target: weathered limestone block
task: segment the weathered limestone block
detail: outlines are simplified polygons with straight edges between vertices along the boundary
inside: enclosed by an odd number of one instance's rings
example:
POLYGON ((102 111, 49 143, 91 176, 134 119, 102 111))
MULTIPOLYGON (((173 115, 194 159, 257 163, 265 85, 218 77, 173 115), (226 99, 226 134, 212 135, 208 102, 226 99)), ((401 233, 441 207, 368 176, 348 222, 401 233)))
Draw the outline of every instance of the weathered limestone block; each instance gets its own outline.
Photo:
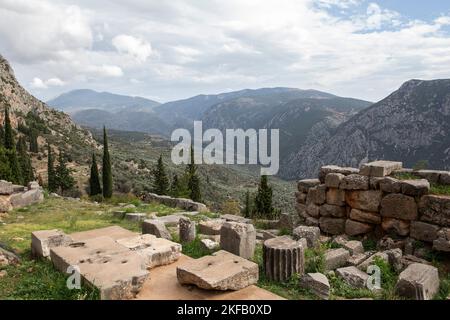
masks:
POLYGON ((438 238, 438 234, 439 228, 438 226, 418 221, 412 221, 411 224, 410 232, 410 236, 413 238, 421 241, 432 242, 438 238))
POLYGON ((439 231, 437 235, 437 239, 433 241, 433 250, 446 252, 450 252, 450 228, 444 228, 439 231))
POLYGON ((147 218, 147 214, 143 213, 126 213, 125 215, 125 219, 130 221, 134 221, 138 222, 139 221, 143 221, 147 218))
POLYGON ((410 180, 402 181, 402 193, 406 195, 415 196, 422 196, 428 194, 430 190, 430 184, 427 180, 423 179, 419 180, 410 180))
POLYGON ((319 174, 319 180, 323 183, 324 183, 327 175, 331 173, 338 173, 342 174, 346 176, 352 174, 357 174, 359 171, 359 169, 353 168, 341 167, 333 165, 327 165, 329 166, 325 166, 321 167, 319 174))
POLYGON ((68 245, 72 242, 72 238, 68 236, 63 232, 59 230, 53 229, 55 230, 48 230, 36 231, 31 233, 31 250, 32 256, 40 258, 41 257, 46 258, 50 258, 50 249, 55 247, 68 245))
POLYGON ((421 215, 420 220, 426 222, 436 224, 445 227, 450 227, 450 197, 448 196, 426 195, 421 198, 419 205, 419 210, 421 215))
POLYGON ((340 206, 344 206, 346 205, 345 200, 345 191, 340 189, 331 188, 327 191, 326 200, 327 204, 332 205, 340 206))
POLYGON ((345 228, 345 232, 347 235, 354 236, 370 233, 373 229, 373 225, 372 225, 365 223, 354 221, 350 219, 346 220, 345 228))
POLYGON ((299 217, 302 218, 306 218, 308 216, 306 212, 306 205, 304 204, 296 203, 295 206, 296 211, 299 217))
POLYGON ((9 211, 13 210, 13 208, 10 201, 10 196, 8 196, 0 195, 0 211, 1 213, 5 212, 9 212, 9 211))
POLYGON ((320 211, 319 209, 320 216, 327 217, 331 217, 342 218, 346 217, 346 208, 344 207, 326 204, 320 206, 320 211))
POLYGON ((373 190, 380 190, 381 186, 381 182, 386 178, 382 177, 369 177, 369 188, 373 190))
POLYGON ((11 195, 10 201, 13 208, 20 208, 39 203, 43 201, 44 199, 44 195, 42 190, 40 189, 34 189, 25 192, 11 195))
POLYGON ((163 238, 157 238, 155 235, 146 234, 117 240, 118 243, 139 254, 142 258, 144 268, 148 269, 173 263, 179 259, 181 255, 182 246, 179 244, 163 238))
POLYGON ((445 171, 429 170, 417 170, 419 171, 414 171, 413 174, 417 176, 425 179, 432 183, 439 183, 440 178, 441 174, 445 173, 445 171))
POLYGON ((391 218, 383 218, 382 225, 382 229, 389 234, 393 234, 401 236, 406 236, 409 234, 410 230, 410 221, 391 218))
POLYGON ((270 280, 279 281, 283 282, 288 280, 295 274, 304 275, 304 266, 305 262, 304 251, 305 248, 298 242, 292 239, 288 236, 283 236, 264 241, 263 252, 263 260, 266 277, 270 280))
POLYGON ((320 298, 324 300, 328 300, 330 295, 330 285, 328 279, 324 274, 320 273, 308 273, 303 276, 300 281, 300 286, 311 291, 315 295, 320 298))
POLYGON ((306 214, 311 217, 318 218, 319 218, 320 214, 320 206, 319 206, 315 204, 311 203, 306 206, 306 214))
POLYGON ((308 193, 309 189, 313 188, 317 186, 321 183, 319 179, 307 179, 299 181, 298 182, 298 191, 304 193, 308 193))
POLYGON ((307 217, 305 220, 305 225, 308 226, 318 227, 319 225, 319 219, 318 219, 311 217, 307 217))
POLYGON ((221 229, 220 245, 221 249, 222 249, 246 259, 249 259, 253 258, 254 254, 256 239, 256 231, 253 225, 249 224, 232 222, 225 222, 221 229))
POLYGON ((355 254, 351 256, 347 259, 347 261, 346 265, 351 266, 358 266, 370 257, 370 253, 366 252, 367 253, 363 253, 355 254))
POLYGON ((186 217, 184 217, 180 219, 179 224, 179 237, 181 242, 184 243, 188 243, 194 241, 196 237, 196 226, 195 222, 186 217))
POLYGON ((345 232, 345 219, 336 218, 322 217, 319 220, 319 225, 322 232, 333 235, 337 235, 342 234, 345 232))
POLYGON ((118 210, 120 211, 115 211, 112 213, 114 218, 120 219, 124 219, 126 214, 126 211, 122 211, 118 210))
POLYGON ((230 290, 239 290, 257 283, 258 279, 258 266, 257 264, 222 250, 215 253, 210 256, 206 256, 199 259, 189 261, 177 267, 177 277, 180 284, 186 284, 195 285, 200 288, 208 290, 219 290, 223 291, 230 290))
POLYGON ((324 255, 325 261, 325 269, 328 270, 334 270, 341 267, 345 266, 349 257, 350 257, 350 253, 346 250, 342 248, 338 248, 340 249, 331 249, 326 251, 324 255))
POLYGON ((353 266, 349 266, 351 267, 340 268, 336 270, 336 274, 346 283, 351 287, 363 289, 367 287, 367 281, 369 277, 369 275, 368 274, 353 266))
POLYGON ((142 224, 142 233, 145 234, 150 234, 154 235, 159 238, 164 238, 168 240, 172 240, 172 237, 165 225, 162 221, 154 219, 150 220, 145 220, 142 224))
POLYGON ((385 161, 377 161, 369 163, 368 163, 361 166, 360 173, 362 175, 378 177, 384 177, 389 175, 395 171, 398 170, 402 169, 403 165, 401 162, 385 161))
POLYGON ((325 187, 338 189, 339 188, 342 181, 345 177, 345 175, 338 173, 330 173, 326 175, 325 180, 325 185, 327 186, 325 187))
POLYGON ((290 231, 291 231, 300 224, 300 218, 298 215, 287 213, 282 213, 280 216, 278 223, 278 228, 281 229, 286 229, 290 231))
POLYGON ((369 188, 369 177, 367 176, 356 174, 350 174, 352 175, 345 176, 340 184, 340 189, 347 190, 368 190, 369 188))
POLYGON ((381 224, 382 219, 380 214, 375 212, 370 212, 357 209, 352 209, 350 213, 350 219, 361 222, 365 223, 374 224, 381 224))
POLYGON ((211 250, 216 250, 220 248, 220 244, 219 243, 214 241, 210 239, 202 239, 201 242, 201 244, 204 249, 211 250))
POLYGON ((393 177, 386 177, 381 181, 380 182, 380 188, 383 192, 390 193, 401 193, 402 189, 402 184, 400 180, 392 178, 393 177))
POLYGON ((370 265, 374 265, 377 258, 389 263, 389 255, 386 253, 388 252, 377 252, 366 259, 361 263, 357 266, 359 270, 366 271, 367 269, 370 265))
POLYGON ((13 185, 11 182, 3 181, 5 180, 0 180, 0 195, 10 195, 14 193, 14 190, 13 185))
POLYGON ((418 300, 432 300, 438 291, 440 283, 439 278, 438 269, 432 266, 418 263, 413 263, 406 268, 400 275, 395 289, 397 294, 402 297, 418 300))
POLYGON ((442 172, 439 177, 439 184, 444 185, 450 185, 450 172, 442 172))
POLYGON ((222 225, 227 221, 223 219, 210 219, 212 220, 200 221, 198 225, 200 234, 209 235, 220 235, 220 231, 222 227, 222 225))
POLYGON ((225 214, 220 216, 223 220, 224 219, 229 222, 244 223, 250 224, 252 223, 252 219, 246 218, 242 216, 240 216, 229 214, 225 214))
POLYGON ((366 191, 350 191, 346 192, 346 202, 349 204, 351 208, 363 210, 371 212, 378 212, 382 197, 382 192, 377 190, 370 190, 366 191))
POLYGON ((173 214, 160 217, 157 217, 156 219, 162 222, 163 222, 166 227, 175 227, 179 225, 180 219, 184 217, 182 214, 178 213, 179 214, 173 214))
POLYGON ((349 251, 352 256, 364 253, 364 249, 363 245, 361 241, 353 240, 349 241, 347 241, 343 244, 343 248, 349 251))
POLYGON ((307 193, 305 193, 297 191, 298 192, 295 192, 296 201, 299 203, 304 204, 306 203, 307 193))
POLYGON ((303 238, 307 239, 307 247, 309 248, 313 248, 319 245, 320 243, 320 229, 317 227, 301 226, 299 226, 293 230, 293 235, 294 239, 299 240, 303 238))
POLYGON ((326 201, 326 189, 325 185, 320 185, 313 188, 309 189, 306 202, 308 204, 312 204, 321 205, 325 203, 326 201))
POLYGON ((90 286, 98 288, 100 292, 100 296, 102 300, 113 300, 132 299, 141 288, 149 273, 143 266, 142 257, 137 253, 118 243, 110 237, 101 237, 84 240, 83 242, 75 242, 67 246, 63 246, 51 248, 50 252, 51 260, 56 269, 66 274, 69 266, 78 266, 83 282, 90 286))
POLYGON ((418 220, 418 208, 414 198, 412 197, 401 194, 390 194, 382 199, 381 204, 381 215, 384 217, 394 218, 404 220, 418 220))

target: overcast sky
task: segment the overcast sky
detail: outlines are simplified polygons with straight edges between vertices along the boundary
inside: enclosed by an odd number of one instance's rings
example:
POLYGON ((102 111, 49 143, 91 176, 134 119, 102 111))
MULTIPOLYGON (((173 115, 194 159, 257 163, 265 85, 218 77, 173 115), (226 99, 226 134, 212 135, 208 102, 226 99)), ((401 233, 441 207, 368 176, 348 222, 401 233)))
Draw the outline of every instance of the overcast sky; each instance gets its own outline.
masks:
POLYGON ((446 0, 373 0, 122 0, 0 0, 0 53, 10 61, 20 82, 38 98, 46 100, 73 89, 86 88, 123 94, 144 96, 163 102, 205 93, 216 93, 248 88, 283 86, 318 90, 375 101, 384 97, 411 78, 431 79, 438 78, 450 78, 450 2, 446 0))

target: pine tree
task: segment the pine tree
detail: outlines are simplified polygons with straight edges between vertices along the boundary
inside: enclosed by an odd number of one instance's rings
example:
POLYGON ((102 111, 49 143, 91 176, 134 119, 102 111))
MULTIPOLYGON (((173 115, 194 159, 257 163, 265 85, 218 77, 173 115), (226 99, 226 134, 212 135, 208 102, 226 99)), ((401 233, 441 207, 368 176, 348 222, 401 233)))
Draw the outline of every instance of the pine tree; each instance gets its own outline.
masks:
POLYGON ((57 182, 55 169, 54 166, 54 161, 51 148, 49 144, 48 147, 48 169, 47 167, 48 175, 48 183, 47 187, 50 192, 56 192, 58 188, 57 182))
POLYGON ((30 129, 29 134, 30 146, 29 151, 33 153, 38 153, 39 151, 37 137, 38 139, 38 133, 36 129, 30 129))
POLYGON ((274 209, 272 205, 272 194, 273 196, 272 188, 268 184, 268 179, 266 175, 261 176, 260 184, 258 188, 258 192, 255 201, 255 210, 258 215, 265 218, 272 218, 274 213, 274 209))
POLYGON ((5 135, 5 131, 4 130, 3 125, 0 124, 0 146, 4 146, 5 135))
POLYGON ((154 181, 154 191, 156 194, 163 195, 167 195, 169 187, 169 181, 166 173, 164 164, 162 159, 162 155, 160 155, 156 166, 153 171, 154 181))
POLYGON ((16 148, 14 147, 11 149, 7 149, 6 151, 8 155, 9 160, 9 164, 11 169, 12 176, 10 181, 16 184, 22 184, 23 182, 21 168, 17 155, 16 148))
POLYGON ((106 129, 105 127, 103 128, 104 134, 104 143, 103 164, 102 172, 103 188, 103 194, 104 198, 108 199, 112 197, 113 188, 112 171, 109 151, 108 144, 106 129))
POLYGON ((66 162, 66 158, 63 153, 64 152, 60 152, 59 155, 58 160, 58 164, 55 171, 56 175, 56 178, 57 186, 60 190, 62 195, 66 191, 70 190, 71 189, 75 186, 75 181, 71 174, 73 172, 68 168, 67 167, 66 162))
POLYGON ((89 183, 90 189, 90 196, 102 195, 102 189, 100 183, 98 168, 95 153, 93 153, 92 158, 91 170, 90 175, 89 183))
POLYGON ((26 143, 24 137, 20 137, 17 144, 17 149, 19 160, 19 164, 21 169, 22 179, 22 184, 25 185, 32 181, 34 181, 35 178, 31 161, 31 159, 27 151, 27 148, 26 143))
POLYGON ((0 146, 0 180, 12 181, 12 175, 11 168, 9 163, 9 159, 7 150, 1 145, 0 146))
POLYGON ((11 150, 15 147, 14 136, 10 120, 9 112, 9 108, 5 106, 4 115, 4 147, 9 150, 11 150))
POLYGON ((245 204, 243 212, 244 217, 249 218, 251 218, 252 209, 251 206, 250 191, 247 190, 245 197, 245 204))
POLYGON ((191 157, 190 162, 187 167, 188 181, 188 186, 190 199, 197 202, 201 202, 202 199, 200 187, 200 180, 197 174, 197 166, 195 163, 194 154, 194 150, 192 146, 191 147, 191 157))
POLYGON ((170 192, 171 196, 175 197, 179 197, 180 196, 181 188, 180 182, 178 177, 179 176, 175 174, 172 181, 170 189, 170 192))

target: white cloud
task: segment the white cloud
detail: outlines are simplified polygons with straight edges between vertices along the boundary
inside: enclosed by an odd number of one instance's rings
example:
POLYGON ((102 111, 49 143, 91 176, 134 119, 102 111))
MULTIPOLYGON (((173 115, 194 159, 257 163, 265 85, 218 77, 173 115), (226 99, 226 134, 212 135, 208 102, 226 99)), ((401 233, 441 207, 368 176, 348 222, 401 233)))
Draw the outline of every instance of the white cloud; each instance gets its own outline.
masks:
POLYGON ((32 88, 39 89, 47 89, 50 87, 61 87, 65 85, 65 82, 58 78, 51 78, 47 80, 43 80, 37 77, 34 77, 30 85, 31 85, 32 88))
POLYGON ((142 63, 146 61, 150 57, 152 53, 152 48, 150 43, 140 38, 132 37, 134 36, 126 35, 122 34, 117 36, 112 39, 112 43, 119 53, 123 54, 127 54, 131 56, 139 62, 142 63))

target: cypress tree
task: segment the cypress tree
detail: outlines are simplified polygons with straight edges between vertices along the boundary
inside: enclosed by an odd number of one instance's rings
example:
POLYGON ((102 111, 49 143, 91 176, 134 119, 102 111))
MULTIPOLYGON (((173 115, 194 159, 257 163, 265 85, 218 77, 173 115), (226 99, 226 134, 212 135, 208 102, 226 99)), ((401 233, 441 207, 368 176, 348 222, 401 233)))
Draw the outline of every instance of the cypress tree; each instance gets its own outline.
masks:
POLYGON ((102 189, 100 183, 98 168, 95 153, 93 153, 92 158, 91 170, 90 175, 89 183, 90 189, 90 196, 94 196, 102 194, 102 189))
POLYGON ((268 184, 268 179, 266 175, 261 176, 260 184, 258 188, 258 192, 255 201, 255 207, 256 213, 262 217, 271 218, 274 213, 274 209, 272 205, 272 194, 273 196, 272 188, 268 184))
POLYGON ((16 184, 22 184, 23 182, 22 174, 21 169, 17 155, 16 149, 15 146, 11 149, 7 149, 6 151, 8 155, 9 161, 9 165, 11 169, 11 173, 12 173, 10 181, 16 184))
POLYGON ((4 144, 5 148, 11 150, 15 148, 14 137, 13 132, 10 120, 9 112, 9 108, 5 106, 4 117, 4 144))
POLYGON ((171 196, 175 197, 179 197, 180 196, 181 188, 180 182, 178 177, 179 176, 175 174, 172 181, 170 191, 171 196))
POLYGON ((243 212, 244 217, 249 218, 251 218, 251 212, 252 212, 250 196, 250 191, 247 190, 245 197, 245 204, 243 212))
POLYGON ((169 181, 166 173, 164 164, 162 159, 162 155, 160 155, 156 166, 154 170, 153 169, 154 181, 154 191, 156 194, 163 195, 167 195, 169 187, 169 181))
POLYGON ((38 153, 39 151, 37 137, 38 139, 38 133, 36 129, 30 129, 29 134, 30 146, 29 151, 33 153, 38 153))
POLYGON ((54 161, 51 148, 49 144, 48 147, 48 169, 47 167, 48 175, 48 183, 47 187, 50 192, 56 192, 58 187, 57 183, 56 174, 54 166, 54 161))
POLYGON ((4 130, 3 125, 0 125, 0 146, 4 146, 5 135, 5 131, 4 130))
POLYGON ((71 174, 71 170, 67 167, 66 162, 66 158, 63 153, 64 152, 60 152, 59 155, 58 160, 58 164, 55 171, 56 173, 56 177, 57 187, 61 190, 61 194, 64 194, 65 191, 72 189, 75 185, 75 181, 71 174))
POLYGON ((108 199, 112 197, 113 187, 112 175, 112 171, 109 151, 108 144, 106 129, 105 127, 103 128, 104 134, 104 140, 103 161, 102 175, 103 185, 103 194, 104 198, 108 199))
POLYGON ((12 175, 11 168, 9 164, 9 159, 7 151, 1 144, 0 147, 0 180, 12 181, 12 175))
POLYGON ((190 199, 197 202, 201 202, 202 199, 200 187, 200 180, 197 174, 197 166, 195 163, 194 154, 194 150, 192 146, 191 147, 191 153, 190 162, 187 167, 188 181, 188 186, 190 199))
POLYGON ((23 185, 29 184, 27 183, 33 181, 34 181, 35 178, 32 165, 30 156, 27 152, 27 148, 26 143, 24 137, 20 137, 18 141, 17 146, 17 150, 19 159, 19 163, 21 170, 22 177, 22 181, 23 185))

